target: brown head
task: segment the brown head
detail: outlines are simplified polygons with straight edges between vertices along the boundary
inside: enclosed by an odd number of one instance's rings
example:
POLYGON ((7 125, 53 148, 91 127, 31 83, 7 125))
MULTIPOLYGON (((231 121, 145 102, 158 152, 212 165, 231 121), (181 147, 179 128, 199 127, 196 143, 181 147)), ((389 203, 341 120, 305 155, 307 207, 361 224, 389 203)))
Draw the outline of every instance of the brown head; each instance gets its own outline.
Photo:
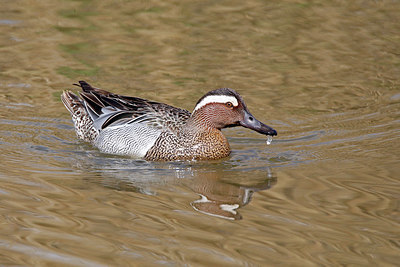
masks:
POLYGON ((192 114, 192 119, 199 124, 206 125, 209 127, 219 129, 237 126, 242 126, 253 130, 262 134, 273 136, 277 134, 276 130, 264 124, 256 119, 248 110, 241 96, 233 90, 228 88, 223 88, 215 90, 209 92, 201 98, 197 103, 192 114))

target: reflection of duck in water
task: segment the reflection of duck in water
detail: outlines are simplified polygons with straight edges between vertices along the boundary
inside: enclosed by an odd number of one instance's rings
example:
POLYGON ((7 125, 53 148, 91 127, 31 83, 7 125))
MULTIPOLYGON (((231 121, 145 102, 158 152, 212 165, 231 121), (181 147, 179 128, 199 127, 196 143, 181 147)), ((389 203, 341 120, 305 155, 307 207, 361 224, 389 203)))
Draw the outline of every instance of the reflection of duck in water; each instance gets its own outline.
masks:
MULTIPOLYGON (((192 191, 200 196, 200 199, 194 200, 189 202, 192 208, 201 213, 221 218, 232 220, 238 220, 243 217, 236 210, 250 203, 254 193, 260 191, 267 190, 276 184, 277 179, 269 167, 262 170, 232 170, 233 166, 228 164, 221 165, 219 164, 210 166, 209 163, 195 163, 179 162, 167 163, 138 161, 127 158, 112 157, 103 162, 100 158, 90 158, 96 161, 100 159, 100 163, 78 167, 93 173, 98 173, 90 180, 105 187, 120 191, 134 192, 151 196, 155 195, 159 195, 158 199, 162 201, 162 195, 165 190, 171 192, 169 188, 173 188, 174 194, 183 194, 187 195, 187 190, 192 191), (96 172, 89 171, 95 167, 96 172)), ((81 162, 88 162, 86 157, 81 162)), ((168 203, 169 196, 165 199, 168 203)), ((87 177, 92 177, 92 175, 87 175, 87 177)))
POLYGON ((209 92, 198 101, 192 114, 188 111, 165 104, 134 97, 121 96, 104 90, 94 88, 84 81, 80 81, 79 85, 82 89, 80 97, 69 91, 64 91, 61 97, 64 104, 71 114, 75 125, 76 132, 79 138, 92 144, 99 148, 102 152, 114 154, 135 156, 149 160, 201 160, 216 159, 227 157, 230 153, 229 143, 221 131, 222 128, 237 126, 242 126, 269 136, 278 135, 275 130, 257 120, 248 110, 241 96, 233 90, 228 88, 217 89, 209 92))
POLYGON ((205 214, 231 220, 238 220, 243 217, 237 212, 237 209, 248 204, 251 200, 253 193, 271 188, 272 186, 276 184, 276 178, 271 177, 261 181, 256 181, 250 185, 246 180, 246 185, 228 180, 224 181, 218 178, 215 173, 204 173, 195 178, 192 189, 201 196, 201 198, 190 203, 195 210, 205 214))

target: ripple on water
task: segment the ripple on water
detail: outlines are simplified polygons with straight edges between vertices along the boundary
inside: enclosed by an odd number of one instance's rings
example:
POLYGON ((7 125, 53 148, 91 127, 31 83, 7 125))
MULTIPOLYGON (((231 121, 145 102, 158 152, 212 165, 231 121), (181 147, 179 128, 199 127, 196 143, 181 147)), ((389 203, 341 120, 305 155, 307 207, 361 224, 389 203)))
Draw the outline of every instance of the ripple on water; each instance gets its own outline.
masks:
POLYGON ((20 23, 20 21, 16 20, 5 19, 1 19, 0 21, 0 25, 15 25, 20 23))

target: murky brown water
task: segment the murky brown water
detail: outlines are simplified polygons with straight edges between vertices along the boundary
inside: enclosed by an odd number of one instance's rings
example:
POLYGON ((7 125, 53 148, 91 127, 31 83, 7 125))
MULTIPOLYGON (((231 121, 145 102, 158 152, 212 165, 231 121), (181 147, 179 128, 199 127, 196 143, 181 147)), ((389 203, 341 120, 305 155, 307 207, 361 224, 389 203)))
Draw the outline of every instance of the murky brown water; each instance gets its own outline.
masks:
POLYGON ((396 266, 400 261, 400 229, 399 225, 400 169, 400 1, 394 1, 158 1, 54 1, 2 0, 0 14, 0 224, 0 265, 57 265, 90 266, 157 265, 252 266, 269 265, 304 266, 309 265, 396 266), (255 116, 277 129, 279 134, 268 147, 263 136, 245 129, 236 128, 225 130, 233 149, 233 156, 219 161, 156 163, 102 154, 92 147, 77 140, 68 113, 59 100, 61 91, 80 79, 121 94, 134 95, 168 103, 191 110, 199 97, 211 88, 230 87, 238 90, 255 116))

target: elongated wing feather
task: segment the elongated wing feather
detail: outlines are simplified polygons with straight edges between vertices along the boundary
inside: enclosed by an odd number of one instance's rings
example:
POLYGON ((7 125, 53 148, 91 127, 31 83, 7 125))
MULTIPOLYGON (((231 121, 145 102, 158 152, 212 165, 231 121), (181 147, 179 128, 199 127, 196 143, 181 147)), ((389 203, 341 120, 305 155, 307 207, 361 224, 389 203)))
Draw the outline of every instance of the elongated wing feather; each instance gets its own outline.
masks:
POLYGON ((95 88, 94 88, 84 81, 80 81, 79 86, 84 90, 80 94, 85 103, 94 122, 95 127, 98 129, 102 129, 113 126, 119 126, 126 123, 128 124, 135 123, 144 123, 152 127, 168 131, 175 133, 181 129, 191 115, 189 111, 165 104, 147 100, 141 98, 124 96, 111 93, 107 91, 95 88))

